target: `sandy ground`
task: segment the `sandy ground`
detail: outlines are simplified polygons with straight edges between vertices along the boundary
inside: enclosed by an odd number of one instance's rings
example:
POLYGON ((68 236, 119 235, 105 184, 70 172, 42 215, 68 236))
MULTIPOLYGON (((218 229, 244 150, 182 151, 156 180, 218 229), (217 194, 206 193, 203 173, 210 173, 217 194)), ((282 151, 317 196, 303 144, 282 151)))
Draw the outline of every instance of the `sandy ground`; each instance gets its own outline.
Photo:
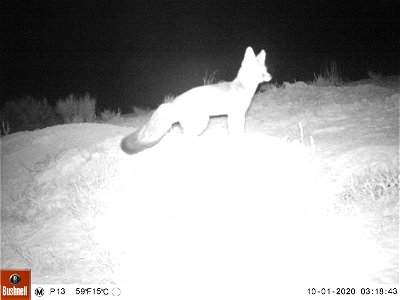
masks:
POLYGON ((128 156, 120 150, 119 144, 123 136, 134 131, 148 119, 146 115, 132 118, 125 116, 105 124, 73 124, 56 126, 30 132, 19 132, 1 138, 1 268, 31 268, 33 283, 121 283, 129 285, 129 296, 145 299, 171 296, 184 299, 258 299, 274 294, 282 296, 281 288, 298 286, 303 291, 309 287, 384 283, 399 284, 399 228, 398 199, 399 141, 399 77, 353 83, 343 87, 316 87, 299 82, 272 89, 255 96, 247 115, 246 134, 241 140, 232 140, 227 135, 225 117, 213 118, 206 132, 196 139, 186 139, 177 126, 155 147, 133 156, 128 156), (375 177, 380 175, 391 178, 378 195, 363 194, 358 198, 347 201, 345 196, 367 176, 375 177))

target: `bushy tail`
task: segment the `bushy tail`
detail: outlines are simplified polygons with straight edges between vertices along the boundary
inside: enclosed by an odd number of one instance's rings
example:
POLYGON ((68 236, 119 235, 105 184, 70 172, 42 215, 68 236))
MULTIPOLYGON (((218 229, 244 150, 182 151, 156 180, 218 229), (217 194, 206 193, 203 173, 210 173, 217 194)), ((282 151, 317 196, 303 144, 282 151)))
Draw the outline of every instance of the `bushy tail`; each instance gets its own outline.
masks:
POLYGON ((121 147, 123 151, 129 154, 134 154, 142 151, 153 146, 158 143, 161 138, 167 133, 170 128, 172 124, 178 121, 177 112, 176 108, 174 103, 164 103, 157 108, 152 115, 149 121, 142 127, 135 132, 127 136, 123 139, 121 143, 121 147))

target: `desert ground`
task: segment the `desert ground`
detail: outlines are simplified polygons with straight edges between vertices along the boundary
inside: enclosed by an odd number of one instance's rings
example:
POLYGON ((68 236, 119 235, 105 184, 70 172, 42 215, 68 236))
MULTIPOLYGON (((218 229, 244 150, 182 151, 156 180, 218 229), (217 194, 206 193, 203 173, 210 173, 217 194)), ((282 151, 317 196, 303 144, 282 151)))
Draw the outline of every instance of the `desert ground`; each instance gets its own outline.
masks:
POLYGON ((189 299, 231 298, 254 299, 285 287, 336 287, 399 282, 399 77, 384 77, 338 86, 316 86, 302 82, 286 83, 279 87, 272 86, 256 94, 247 113, 245 136, 232 140, 227 133, 225 117, 212 118, 206 131, 197 138, 187 139, 177 123, 157 146, 130 157, 120 150, 120 142, 123 137, 137 129, 149 118, 148 114, 121 117, 106 123, 88 123, 59 125, 39 130, 14 133, 1 138, 1 268, 32 268, 32 283, 104 283, 129 284, 132 296, 152 299, 158 295, 189 299))

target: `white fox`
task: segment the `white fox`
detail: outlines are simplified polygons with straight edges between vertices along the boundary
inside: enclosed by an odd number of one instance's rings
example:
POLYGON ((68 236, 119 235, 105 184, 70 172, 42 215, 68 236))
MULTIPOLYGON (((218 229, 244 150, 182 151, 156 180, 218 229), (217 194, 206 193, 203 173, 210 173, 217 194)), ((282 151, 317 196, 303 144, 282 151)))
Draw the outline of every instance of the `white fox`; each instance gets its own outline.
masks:
POLYGON ((232 82, 225 82, 193 88, 175 98, 172 102, 162 104, 156 109, 147 123, 135 132, 122 139, 121 147, 127 154, 134 154, 151 147, 158 143, 161 139, 169 130, 173 124, 179 122, 185 134, 194 135, 199 135, 207 128, 210 116, 216 116, 227 115, 228 129, 230 135, 234 135, 243 134, 244 130, 246 112, 250 105, 253 96, 259 83, 271 80, 271 76, 267 71, 265 64, 266 53, 263 49, 256 57, 252 48, 248 46, 240 68, 236 77, 232 82))

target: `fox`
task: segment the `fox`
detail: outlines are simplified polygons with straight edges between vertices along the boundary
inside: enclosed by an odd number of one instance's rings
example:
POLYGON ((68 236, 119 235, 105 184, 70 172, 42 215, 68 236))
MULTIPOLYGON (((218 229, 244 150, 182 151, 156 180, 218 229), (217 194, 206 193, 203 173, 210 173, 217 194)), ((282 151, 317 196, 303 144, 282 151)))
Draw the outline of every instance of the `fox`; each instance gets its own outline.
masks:
POLYGON ((261 50, 257 56, 256 56, 252 47, 247 47, 242 62, 235 79, 230 82, 221 82, 209 85, 195 87, 176 97, 173 101, 161 104, 152 114, 148 122, 131 134, 123 138, 120 145, 123 151, 128 154, 135 154, 154 146, 163 138, 175 123, 179 123, 183 130, 184 135, 193 136, 198 136, 202 134, 208 126, 210 117, 227 115, 228 132, 230 136, 239 136, 244 134, 245 120, 246 113, 257 88, 260 83, 269 81, 273 78, 267 71, 265 63, 266 54, 265 50, 261 50))

